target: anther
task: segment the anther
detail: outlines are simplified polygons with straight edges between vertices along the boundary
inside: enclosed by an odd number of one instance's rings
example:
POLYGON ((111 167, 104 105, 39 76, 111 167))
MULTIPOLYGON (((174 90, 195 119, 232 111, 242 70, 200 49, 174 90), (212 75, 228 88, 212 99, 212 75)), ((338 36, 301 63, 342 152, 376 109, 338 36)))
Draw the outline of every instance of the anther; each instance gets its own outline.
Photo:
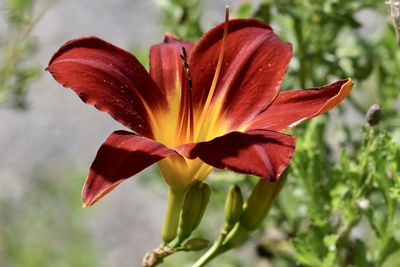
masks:
POLYGON ((192 90, 192 78, 190 72, 189 65, 187 61, 187 53, 185 48, 183 46, 182 48, 182 54, 180 56, 181 60, 184 67, 184 69, 187 75, 188 81, 188 85, 190 90, 192 90))
POLYGON ((180 57, 182 61, 183 69, 184 72, 182 80, 183 84, 182 83, 181 104, 181 109, 180 113, 181 121, 179 129, 179 136, 185 136, 187 140, 193 140, 194 124, 193 112, 192 93, 192 79, 189 66, 187 59, 187 54, 186 49, 182 46, 182 53, 180 57))

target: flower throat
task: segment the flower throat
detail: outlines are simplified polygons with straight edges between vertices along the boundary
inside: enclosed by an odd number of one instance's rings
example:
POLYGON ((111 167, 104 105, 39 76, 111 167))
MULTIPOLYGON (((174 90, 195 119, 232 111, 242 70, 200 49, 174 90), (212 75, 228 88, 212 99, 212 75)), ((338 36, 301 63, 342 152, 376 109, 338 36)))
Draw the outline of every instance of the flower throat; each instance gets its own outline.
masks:
POLYGON ((215 93, 216 88, 222 65, 228 32, 229 10, 229 6, 226 6, 225 18, 222 42, 216 67, 212 82, 205 102, 199 113, 200 114, 195 114, 193 108, 193 88, 192 79, 188 62, 186 49, 182 46, 182 53, 180 56, 183 68, 182 77, 181 97, 179 113, 176 127, 177 129, 177 137, 180 143, 186 143, 204 141, 212 137, 213 129, 217 121, 219 114, 220 116, 221 105, 217 105, 216 110, 215 108, 211 114, 211 102, 215 93))

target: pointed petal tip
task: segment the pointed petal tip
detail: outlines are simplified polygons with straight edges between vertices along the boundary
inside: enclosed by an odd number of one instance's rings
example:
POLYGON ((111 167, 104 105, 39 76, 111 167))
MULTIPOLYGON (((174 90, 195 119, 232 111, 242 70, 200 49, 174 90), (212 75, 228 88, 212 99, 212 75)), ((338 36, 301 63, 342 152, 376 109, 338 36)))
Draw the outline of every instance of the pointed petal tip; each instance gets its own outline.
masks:
POLYGON ((265 111, 259 114, 251 123, 247 129, 266 129, 276 131, 283 131, 293 127, 307 120, 317 116, 330 110, 343 101, 349 94, 353 86, 353 82, 351 78, 347 78, 324 86, 306 89, 291 90, 280 92, 278 96, 274 101, 272 105, 268 107, 265 111))
MULTIPOLYGON (((123 182, 123 180, 115 182, 114 184, 108 185, 100 190, 94 190, 90 187, 94 186, 90 183, 95 181, 88 182, 89 178, 87 180, 82 191, 83 206, 81 207, 86 208, 91 206, 94 204, 106 195, 121 183, 123 182)), ((93 175, 92 178, 93 180, 93 175)))
MULTIPOLYGON (((87 208, 93 205, 95 201, 88 195, 87 185, 86 181, 83 187, 81 192, 82 202, 83 200, 82 208, 87 208)), ((87 181, 87 178, 86 179, 87 181)))
POLYGON ((166 43, 172 42, 177 40, 177 38, 173 34, 169 32, 165 32, 164 37, 164 38, 163 42, 166 43))
POLYGON ((343 89, 345 87, 350 89, 351 90, 354 83, 353 82, 352 78, 350 77, 347 78, 342 80, 343 84, 342 83, 341 89, 343 89))
POLYGON ((347 79, 340 81, 337 82, 331 85, 342 83, 340 86, 340 88, 336 94, 335 96, 328 100, 318 113, 317 115, 321 114, 328 111, 333 108, 345 99, 348 95, 352 89, 353 85, 352 79, 351 78, 347 78, 347 79))
POLYGON ((350 77, 349 76, 346 80, 348 81, 341 87, 345 86, 350 87, 349 90, 351 90, 354 84, 352 78, 350 77))
POLYGON ((84 188, 83 186, 81 195, 82 199, 82 208, 86 209, 87 208, 91 207, 99 198, 100 197, 94 198, 92 197, 87 194, 87 187, 85 182, 84 188))
POLYGON ((87 178, 82 190, 82 198, 85 207, 91 206, 102 198, 124 181, 146 168, 164 158, 171 155, 176 154, 176 152, 153 140, 127 131, 120 130, 111 134, 102 145, 98 151, 89 171, 87 178))

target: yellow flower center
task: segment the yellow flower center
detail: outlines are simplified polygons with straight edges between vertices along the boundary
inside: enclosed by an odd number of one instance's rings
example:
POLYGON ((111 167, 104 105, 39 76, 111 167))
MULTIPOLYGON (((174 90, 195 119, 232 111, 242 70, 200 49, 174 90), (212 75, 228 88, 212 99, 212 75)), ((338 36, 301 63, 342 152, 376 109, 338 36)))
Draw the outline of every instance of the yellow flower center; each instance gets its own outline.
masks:
MULTIPOLYGON (((202 108, 194 108, 192 96, 192 81, 186 53, 184 48, 181 56, 183 68, 183 75, 181 76, 181 70, 176 70, 177 77, 175 86, 182 90, 176 90, 177 93, 168 99, 169 109, 163 113, 155 114, 154 136, 156 140, 171 148, 175 148, 183 144, 203 142, 211 140, 226 133, 227 128, 221 115, 224 97, 222 92, 216 100, 212 101, 220 73, 226 44, 226 39, 228 32, 229 11, 226 9, 223 37, 217 64, 216 69, 206 101, 202 108)), ((171 187, 184 188, 194 180, 204 180, 214 168, 197 158, 193 160, 184 157, 176 156, 171 156, 159 161, 160 170, 165 180, 171 187)))

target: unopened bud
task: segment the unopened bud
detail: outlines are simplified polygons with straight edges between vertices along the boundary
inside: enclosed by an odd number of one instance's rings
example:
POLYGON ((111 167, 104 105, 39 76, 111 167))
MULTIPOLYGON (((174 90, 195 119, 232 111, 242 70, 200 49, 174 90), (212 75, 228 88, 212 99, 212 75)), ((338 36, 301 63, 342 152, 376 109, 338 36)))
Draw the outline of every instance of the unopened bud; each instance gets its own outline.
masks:
POLYGON ((275 182, 271 182, 261 178, 253 190, 245 206, 240 222, 243 227, 250 231, 256 229, 260 225, 262 221, 269 211, 272 205, 274 200, 279 193, 283 185, 286 178, 287 173, 285 171, 281 176, 279 180, 275 182))
POLYGON ((206 184, 196 180, 192 184, 186 195, 181 214, 178 235, 182 240, 189 236, 192 231, 197 228, 203 216, 209 201, 211 192, 210 187, 206 184))
POLYGON ((396 31, 397 39, 398 43, 400 43, 400 1, 398 0, 391 0, 386 3, 390 5, 391 13, 391 15, 394 25, 396 31))
POLYGON ((374 126, 378 124, 380 122, 381 118, 381 110, 379 105, 375 104, 371 106, 367 112, 366 117, 366 119, 369 125, 374 126))
POLYGON ((235 185, 230 188, 230 189, 227 195, 227 196, 225 204, 225 216, 226 224, 227 224, 226 228, 230 229, 240 218, 242 214, 243 208, 243 198, 241 190, 239 186, 235 185))
POLYGON ((193 238, 189 240, 184 244, 184 250, 189 251, 199 251, 208 247, 209 245, 209 241, 205 239, 201 238, 193 238))

